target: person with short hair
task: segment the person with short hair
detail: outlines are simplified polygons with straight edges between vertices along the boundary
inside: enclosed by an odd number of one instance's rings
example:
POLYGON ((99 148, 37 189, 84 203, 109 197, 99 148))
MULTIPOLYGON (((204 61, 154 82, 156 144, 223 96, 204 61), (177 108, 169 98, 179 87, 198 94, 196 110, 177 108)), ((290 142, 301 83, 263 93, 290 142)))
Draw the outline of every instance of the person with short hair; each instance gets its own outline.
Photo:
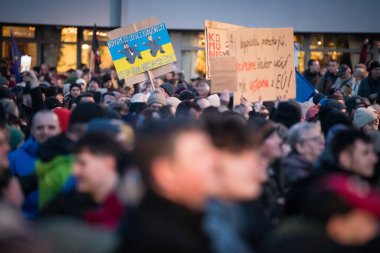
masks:
POLYGON ((297 181, 308 176, 312 172, 313 168, 315 162, 319 157, 322 153, 324 149, 324 138, 319 126, 315 123, 298 123, 291 128, 288 133, 288 142, 291 148, 291 151, 288 156, 282 159, 280 165, 280 170, 283 171, 286 178, 287 188, 288 188, 297 181))
POLYGON ((305 78, 309 81, 309 82, 314 88, 320 79, 321 78, 319 61, 314 59, 310 59, 308 62, 308 67, 303 74, 305 78))
MULTIPOLYGON (((35 173, 36 168, 37 152, 40 146, 49 139, 60 134, 61 132, 58 116, 53 111, 44 110, 36 113, 32 120, 30 133, 31 135, 24 143, 21 147, 9 154, 10 168, 12 175, 19 177, 25 177, 35 173)), ((27 190, 30 186, 28 184, 29 180, 25 181, 21 181, 21 185, 25 194, 26 194, 24 203, 22 208, 25 216, 31 218, 32 218, 37 214, 38 206, 38 191, 34 189, 31 193, 27 190)))
POLYGON ((214 174, 215 164, 215 158, 212 145, 207 135, 192 123, 182 120, 181 121, 163 122, 149 124, 137 131, 134 157, 138 168, 142 171, 142 175, 147 187, 147 193, 135 211, 130 211, 127 215, 125 226, 122 233, 122 240, 118 252, 192 252, 211 252, 209 241, 202 229, 203 210, 207 199, 215 193, 216 181, 214 174))

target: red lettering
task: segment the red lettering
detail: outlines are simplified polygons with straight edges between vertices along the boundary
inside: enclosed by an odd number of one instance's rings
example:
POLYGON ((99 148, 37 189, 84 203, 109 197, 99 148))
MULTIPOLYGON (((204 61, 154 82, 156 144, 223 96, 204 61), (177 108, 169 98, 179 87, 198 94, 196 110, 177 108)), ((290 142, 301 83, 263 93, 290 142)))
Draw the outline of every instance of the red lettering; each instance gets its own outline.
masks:
POLYGON ((210 41, 214 41, 214 37, 213 39, 214 34, 210 33, 208 35, 208 40, 210 41))
POLYGON ((256 79, 254 80, 250 83, 249 88, 252 91, 250 92, 255 92, 260 89, 262 88, 269 87, 269 81, 266 79, 264 79, 260 80, 256 79))
POLYGON ((216 42, 219 42, 220 44, 220 35, 218 34, 215 35, 216 39, 216 42))
POLYGON ((208 48, 211 49, 215 49, 215 42, 209 42, 208 44, 208 48))

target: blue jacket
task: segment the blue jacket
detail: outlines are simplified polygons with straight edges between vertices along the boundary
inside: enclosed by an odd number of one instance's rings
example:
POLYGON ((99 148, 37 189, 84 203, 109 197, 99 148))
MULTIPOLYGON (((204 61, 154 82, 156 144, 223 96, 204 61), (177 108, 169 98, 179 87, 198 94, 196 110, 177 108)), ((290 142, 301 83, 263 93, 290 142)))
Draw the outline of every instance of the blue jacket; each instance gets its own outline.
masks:
MULTIPOLYGON (((35 164, 37 159, 37 153, 39 146, 38 142, 31 137, 25 141, 23 145, 18 149, 10 153, 8 157, 10 164, 10 168, 12 175, 19 177, 27 176, 35 172, 36 170, 35 164)), ((26 195, 22 208, 23 212, 25 216, 31 218, 35 216, 38 209, 38 191, 36 190, 26 195)))

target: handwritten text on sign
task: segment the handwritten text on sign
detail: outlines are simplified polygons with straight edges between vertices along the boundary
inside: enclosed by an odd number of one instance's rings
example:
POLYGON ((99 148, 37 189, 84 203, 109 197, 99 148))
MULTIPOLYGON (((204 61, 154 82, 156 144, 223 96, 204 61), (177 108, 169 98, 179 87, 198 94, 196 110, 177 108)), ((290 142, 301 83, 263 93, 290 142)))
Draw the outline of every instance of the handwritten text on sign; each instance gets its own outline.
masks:
POLYGON ((292 28, 256 29, 250 29, 228 30, 228 37, 230 49, 230 53, 238 59, 237 66, 238 90, 234 98, 239 99, 242 94, 250 101, 257 101, 261 97, 262 100, 274 100, 279 96, 284 96, 287 98, 295 98, 295 92, 294 57, 293 38, 293 32, 292 28))

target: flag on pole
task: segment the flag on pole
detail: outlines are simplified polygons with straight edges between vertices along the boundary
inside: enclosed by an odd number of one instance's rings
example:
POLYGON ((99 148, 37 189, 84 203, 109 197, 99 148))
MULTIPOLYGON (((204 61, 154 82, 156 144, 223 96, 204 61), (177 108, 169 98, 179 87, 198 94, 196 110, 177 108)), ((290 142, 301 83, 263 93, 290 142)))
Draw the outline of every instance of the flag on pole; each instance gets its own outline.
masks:
POLYGON ((18 83, 22 81, 20 70, 21 68, 21 55, 18 48, 15 38, 12 31, 11 32, 12 51, 13 65, 13 72, 15 76, 16 83, 18 83))
POLYGON ((306 101, 315 93, 317 93, 316 89, 303 77, 296 69, 296 101, 301 102, 301 103, 306 101))
POLYGON ((101 58, 100 57, 99 44, 97 34, 97 28, 95 23, 93 27, 92 45, 92 52, 94 56, 95 66, 95 73, 99 73, 100 71, 101 58))

